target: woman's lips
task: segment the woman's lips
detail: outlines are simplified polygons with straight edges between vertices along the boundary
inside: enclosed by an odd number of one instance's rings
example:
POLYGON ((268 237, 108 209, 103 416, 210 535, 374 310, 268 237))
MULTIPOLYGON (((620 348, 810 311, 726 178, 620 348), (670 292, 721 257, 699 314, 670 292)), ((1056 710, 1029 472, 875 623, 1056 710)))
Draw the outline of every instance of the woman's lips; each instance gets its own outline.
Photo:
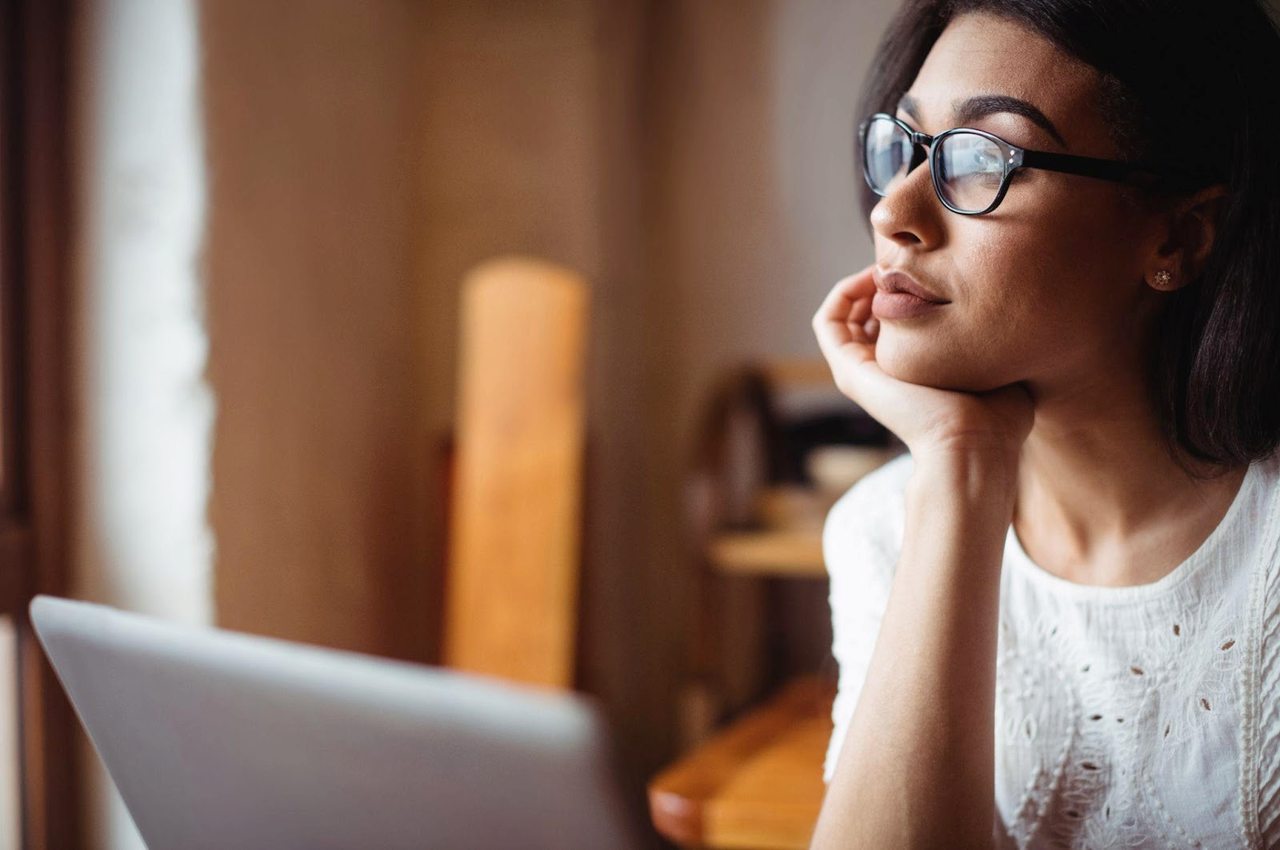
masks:
POLYGON ((903 319, 921 316, 946 306, 946 302, 936 302, 928 301, 906 292, 887 292, 883 290, 877 290, 873 298, 871 307, 873 315, 878 319, 903 319))
POLYGON ((896 269, 881 269, 877 264, 873 269, 872 275, 877 288, 887 292, 903 291, 927 301, 942 303, 947 303, 949 299, 942 297, 930 288, 925 286, 904 270, 896 269))

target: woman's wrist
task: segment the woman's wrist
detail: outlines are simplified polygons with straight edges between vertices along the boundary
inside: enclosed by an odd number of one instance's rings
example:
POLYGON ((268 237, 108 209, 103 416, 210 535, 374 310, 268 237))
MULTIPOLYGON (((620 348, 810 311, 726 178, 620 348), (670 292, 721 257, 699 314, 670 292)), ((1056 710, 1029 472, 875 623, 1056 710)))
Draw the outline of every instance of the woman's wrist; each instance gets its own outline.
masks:
POLYGON ((914 502, 928 501, 936 511, 940 500, 948 506, 967 511, 974 511, 1002 520, 1006 525, 1011 520, 1016 496, 1020 450, 1006 445, 947 444, 913 452, 913 471, 907 487, 908 498, 914 502))

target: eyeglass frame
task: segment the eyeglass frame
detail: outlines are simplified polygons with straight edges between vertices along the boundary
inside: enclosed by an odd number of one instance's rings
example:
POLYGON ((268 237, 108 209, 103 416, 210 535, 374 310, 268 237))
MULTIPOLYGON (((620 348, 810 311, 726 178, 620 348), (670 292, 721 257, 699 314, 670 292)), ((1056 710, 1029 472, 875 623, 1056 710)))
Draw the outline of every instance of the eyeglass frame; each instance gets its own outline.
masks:
POLYGON ((890 120, 906 133, 912 148, 911 158, 905 173, 909 173, 927 158, 932 184, 938 198, 948 210, 961 215, 983 215, 991 212, 999 205, 1006 193, 1013 173, 1021 168, 1032 168, 1093 177, 1114 182, 1126 182, 1135 174, 1149 174, 1197 183, 1210 181, 1215 177, 1199 170, 1170 165, 1116 160, 1028 149, 1011 143, 992 133, 975 128, 955 127, 933 136, 916 130, 904 121, 885 112, 877 112, 861 121, 858 127, 859 158, 864 180, 869 188, 881 198, 888 195, 875 189, 867 168, 866 134, 872 122, 880 117, 890 120), (991 204, 983 210, 972 211, 959 209, 948 203, 939 184, 938 172, 934 165, 940 141, 951 135, 962 132, 976 134, 993 142, 1003 150, 1003 172, 1000 186, 991 204), (921 147, 927 151, 927 157, 921 159, 917 156, 921 147))

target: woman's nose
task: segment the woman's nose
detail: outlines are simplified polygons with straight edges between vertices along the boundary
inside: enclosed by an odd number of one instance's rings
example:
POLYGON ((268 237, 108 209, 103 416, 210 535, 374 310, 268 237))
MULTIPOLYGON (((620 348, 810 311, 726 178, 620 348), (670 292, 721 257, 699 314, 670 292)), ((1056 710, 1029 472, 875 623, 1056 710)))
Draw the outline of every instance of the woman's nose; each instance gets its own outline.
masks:
POLYGON ((945 211, 933 188, 929 166, 919 154, 917 148, 905 173, 894 182, 885 196, 881 197, 871 212, 870 221, 876 234, 901 244, 932 244, 940 240, 942 227, 941 216, 945 211))

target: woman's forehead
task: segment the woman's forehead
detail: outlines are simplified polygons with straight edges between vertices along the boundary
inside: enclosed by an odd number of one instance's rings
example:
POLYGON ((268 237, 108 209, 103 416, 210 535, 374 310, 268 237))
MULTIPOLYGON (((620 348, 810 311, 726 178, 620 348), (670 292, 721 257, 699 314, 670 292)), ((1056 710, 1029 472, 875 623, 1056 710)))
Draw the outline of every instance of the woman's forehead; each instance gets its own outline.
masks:
POLYGON ((991 114, 1019 115, 1037 127, 1060 148, 1071 149, 1098 133, 1106 134, 1096 110, 1096 96, 1100 76, 1096 69, 1068 55, 1044 37, 1018 23, 984 13, 966 13, 953 20, 936 41, 907 93, 899 104, 903 111, 933 130, 972 123, 991 114))

